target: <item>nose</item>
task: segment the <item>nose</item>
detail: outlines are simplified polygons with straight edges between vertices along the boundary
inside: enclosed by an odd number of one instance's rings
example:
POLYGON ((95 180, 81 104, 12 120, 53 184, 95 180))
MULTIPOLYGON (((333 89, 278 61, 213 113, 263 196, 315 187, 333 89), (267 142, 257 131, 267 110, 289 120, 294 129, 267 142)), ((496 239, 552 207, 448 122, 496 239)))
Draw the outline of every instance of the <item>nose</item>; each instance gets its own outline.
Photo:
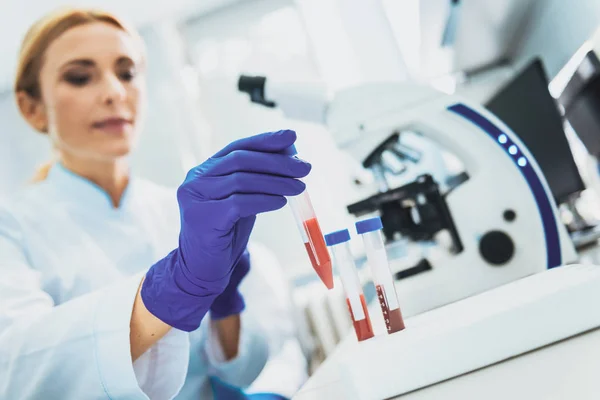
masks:
POLYGON ((113 74, 107 74, 103 80, 102 95, 102 103, 106 105, 111 105, 123 101, 126 97, 126 89, 121 81, 118 77, 113 74))

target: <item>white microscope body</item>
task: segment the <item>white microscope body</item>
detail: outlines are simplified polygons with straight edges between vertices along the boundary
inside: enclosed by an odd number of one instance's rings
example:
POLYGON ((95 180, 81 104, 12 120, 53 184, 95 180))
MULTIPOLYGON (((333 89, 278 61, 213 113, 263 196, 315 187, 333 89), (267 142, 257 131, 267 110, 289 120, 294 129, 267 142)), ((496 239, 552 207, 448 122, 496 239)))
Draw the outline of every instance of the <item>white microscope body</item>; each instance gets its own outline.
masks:
POLYGON ((512 281, 552 268, 575 262, 577 258, 572 242, 559 218, 553 197, 539 167, 525 146, 509 128, 487 110, 464 99, 444 94, 428 87, 404 83, 373 83, 342 90, 331 97, 318 86, 277 86, 267 81, 261 89, 264 98, 272 101, 288 116, 326 124, 340 147, 361 163, 394 132, 409 130, 423 134, 461 159, 469 179, 443 196, 453 220, 463 248, 461 252, 429 260, 433 269, 397 281, 399 299, 406 316, 414 315, 485 291, 512 281), (504 263, 490 262, 489 252, 495 253, 496 241, 506 244, 508 239, 514 246, 504 263))

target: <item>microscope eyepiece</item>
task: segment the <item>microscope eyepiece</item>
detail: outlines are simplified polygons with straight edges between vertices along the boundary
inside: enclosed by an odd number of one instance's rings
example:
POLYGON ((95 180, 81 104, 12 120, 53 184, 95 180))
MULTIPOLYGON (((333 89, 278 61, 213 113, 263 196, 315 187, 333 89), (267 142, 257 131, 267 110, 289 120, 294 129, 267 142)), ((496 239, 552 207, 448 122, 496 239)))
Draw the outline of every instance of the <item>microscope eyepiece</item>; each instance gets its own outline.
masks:
POLYGON ((264 93, 264 88, 266 80, 266 77, 256 76, 240 75, 238 82, 238 91, 245 92, 251 94, 255 90, 259 90, 264 93))
POLYGON ((263 105, 267 107, 275 107, 276 103, 269 101, 265 98, 265 91, 266 77, 262 76, 256 76, 240 75, 238 82, 238 91, 248 93, 252 102, 263 105))

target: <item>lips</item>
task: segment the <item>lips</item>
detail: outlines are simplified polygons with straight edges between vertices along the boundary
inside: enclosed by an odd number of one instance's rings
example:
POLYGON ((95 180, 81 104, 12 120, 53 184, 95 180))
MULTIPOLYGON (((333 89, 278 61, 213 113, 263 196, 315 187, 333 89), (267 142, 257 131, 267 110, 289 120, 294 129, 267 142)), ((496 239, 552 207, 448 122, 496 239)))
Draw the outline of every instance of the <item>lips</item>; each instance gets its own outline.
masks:
POLYGON ((123 118, 117 117, 115 118, 108 118, 101 121, 96 122, 92 125, 94 128, 101 129, 110 129, 121 128, 131 124, 131 120, 130 120, 123 118))

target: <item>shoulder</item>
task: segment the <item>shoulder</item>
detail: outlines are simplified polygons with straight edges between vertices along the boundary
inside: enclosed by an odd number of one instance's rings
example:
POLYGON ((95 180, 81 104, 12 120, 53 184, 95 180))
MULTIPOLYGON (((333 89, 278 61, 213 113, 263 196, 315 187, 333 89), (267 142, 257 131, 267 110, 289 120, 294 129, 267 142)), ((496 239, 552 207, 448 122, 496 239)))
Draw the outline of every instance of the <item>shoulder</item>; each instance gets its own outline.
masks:
POLYGON ((35 219, 37 214, 44 213, 49 203, 49 199, 53 197, 52 188, 47 183, 43 182, 28 184, 0 199, 0 224, 9 219, 17 220, 23 218, 31 218, 35 219))
POLYGON ((47 187, 42 183, 37 183, 22 187, 22 188, 0 199, 0 236, 9 236, 15 238, 20 238, 23 234, 22 226, 25 220, 34 220, 38 219, 39 215, 44 212, 44 199, 48 198, 47 187))

